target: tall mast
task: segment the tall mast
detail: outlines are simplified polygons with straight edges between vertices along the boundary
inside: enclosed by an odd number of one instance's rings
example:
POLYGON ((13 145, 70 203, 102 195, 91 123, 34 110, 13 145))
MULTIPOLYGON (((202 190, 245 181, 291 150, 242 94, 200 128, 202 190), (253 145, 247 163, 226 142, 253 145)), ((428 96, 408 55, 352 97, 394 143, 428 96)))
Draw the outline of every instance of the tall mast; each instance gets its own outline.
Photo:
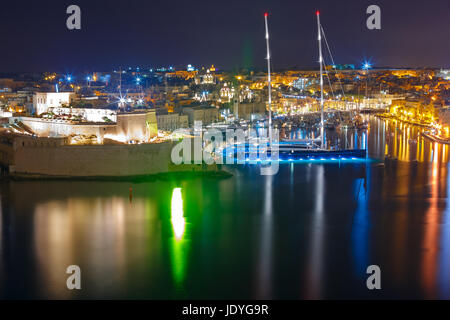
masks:
POLYGON ((267 52, 267 57, 268 81, 268 97, 269 117, 269 141, 271 144, 272 140, 272 115, 271 104, 272 100, 271 93, 271 73, 270 58, 269 37, 268 25, 268 21, 267 16, 268 18, 268 13, 264 13, 265 21, 265 25, 266 35, 265 33, 267 52))
POLYGON ((323 73, 322 75, 323 69, 322 71, 323 65, 323 61, 321 43, 321 36, 320 17, 320 13, 318 10, 316 13, 317 18, 318 34, 319 54, 320 74, 320 78, 321 98, 320 102, 321 108, 321 122, 320 126, 321 130, 321 148, 324 148, 324 109, 323 88, 323 73))

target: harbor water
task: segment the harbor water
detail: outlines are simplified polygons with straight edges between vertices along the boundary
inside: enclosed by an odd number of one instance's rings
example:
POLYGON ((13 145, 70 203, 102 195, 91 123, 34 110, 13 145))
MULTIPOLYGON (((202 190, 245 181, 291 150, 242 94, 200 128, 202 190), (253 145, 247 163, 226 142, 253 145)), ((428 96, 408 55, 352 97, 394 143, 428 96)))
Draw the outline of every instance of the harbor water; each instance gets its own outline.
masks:
POLYGON ((327 131, 327 139, 344 147, 357 144, 368 149, 369 161, 309 161, 281 164, 277 174, 264 176, 257 165, 237 165, 224 167, 234 175, 227 179, 200 178, 183 180, 151 180, 139 183, 94 181, 2 181, 0 185, 0 297, 8 299, 50 298, 63 299, 106 298, 167 299, 201 299, 230 298, 234 299, 419 298, 450 298, 450 219, 448 147, 423 139, 420 128, 370 116, 368 131, 344 130, 327 131), (381 290, 368 290, 366 285, 368 265, 378 265, 381 271, 381 290), (81 270, 81 290, 67 290, 68 265, 78 265, 81 270))

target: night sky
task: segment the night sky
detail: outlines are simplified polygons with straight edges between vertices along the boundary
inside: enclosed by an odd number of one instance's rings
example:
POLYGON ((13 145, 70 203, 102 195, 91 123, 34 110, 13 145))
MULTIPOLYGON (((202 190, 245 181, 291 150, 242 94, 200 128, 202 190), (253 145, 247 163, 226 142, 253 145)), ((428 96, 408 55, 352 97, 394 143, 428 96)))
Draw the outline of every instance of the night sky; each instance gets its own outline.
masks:
POLYGON ((409 67, 450 67, 450 0, 430 0, 426 1, 410 0, 324 0, 308 1, 252 0, 226 1, 210 0, 172 1, 148 0, 144 1, 130 0, 51 1, 45 0, 25 2, 3 0, 0 11, 0 71, 57 71, 61 72, 106 71, 121 67, 173 65, 182 69, 189 63, 199 66, 215 65, 218 69, 261 68, 265 64, 264 12, 269 11, 269 20, 274 71, 285 68, 317 66, 317 50, 315 10, 320 9, 322 24, 333 53, 336 63, 350 63, 359 66, 366 58, 376 66, 409 67), (74 3, 81 7, 82 29, 69 31, 66 27, 66 7, 74 3), (366 7, 374 3, 381 7, 381 30, 367 30, 366 25, 366 7))

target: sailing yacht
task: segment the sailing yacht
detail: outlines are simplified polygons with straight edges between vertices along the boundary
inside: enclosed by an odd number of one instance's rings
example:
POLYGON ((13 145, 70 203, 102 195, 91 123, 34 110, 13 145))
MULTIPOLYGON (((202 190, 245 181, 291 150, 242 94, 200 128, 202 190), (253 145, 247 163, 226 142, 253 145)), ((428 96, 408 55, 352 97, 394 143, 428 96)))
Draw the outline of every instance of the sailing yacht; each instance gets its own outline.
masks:
MULTIPOLYGON (((327 149, 325 144, 324 133, 324 105, 323 82, 323 61, 321 41, 321 35, 320 14, 317 10, 317 20, 319 48, 320 82, 321 93, 320 104, 321 109, 320 120, 320 133, 319 137, 312 139, 285 139, 278 142, 278 139, 274 140, 272 124, 272 108, 271 75, 271 61, 269 41, 268 13, 264 13, 265 23, 265 33, 267 56, 268 105, 269 114, 268 123, 269 143, 263 142, 259 144, 253 144, 247 143, 240 147, 234 149, 234 154, 237 159, 237 152, 244 152, 246 160, 259 149, 264 148, 265 152, 271 161, 281 161, 285 160, 289 161, 302 160, 325 160, 327 159, 336 160, 357 159, 366 158, 366 149, 327 149), (272 153, 278 155, 277 159, 272 159, 272 153)), ((228 151, 224 149, 223 154, 225 157, 228 151)))
MULTIPOLYGON (((326 148, 324 132, 324 102, 323 79, 323 70, 324 66, 323 62, 321 34, 320 12, 316 11, 318 34, 318 43, 320 74, 320 133, 319 137, 311 139, 282 139, 278 144, 279 153, 280 159, 285 160, 286 156, 291 160, 307 158, 322 157, 343 158, 347 157, 358 158, 366 158, 366 149, 345 149, 331 150, 326 148)), ((268 22, 268 14, 264 13, 265 22, 267 57, 268 87, 269 128, 269 133, 270 141, 273 141, 271 134, 272 115, 271 82, 271 73, 269 37, 268 22)))

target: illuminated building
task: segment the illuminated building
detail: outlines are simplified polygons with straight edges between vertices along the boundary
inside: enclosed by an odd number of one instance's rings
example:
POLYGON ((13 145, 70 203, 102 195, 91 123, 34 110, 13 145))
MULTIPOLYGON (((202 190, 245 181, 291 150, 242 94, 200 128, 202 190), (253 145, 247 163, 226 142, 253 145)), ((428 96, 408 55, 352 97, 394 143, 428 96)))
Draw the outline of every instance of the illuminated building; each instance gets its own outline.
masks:
POLYGON ((205 107, 207 108, 199 107, 184 107, 183 109, 183 113, 188 116, 189 124, 191 127, 193 126, 195 121, 202 121, 203 125, 211 124, 212 123, 218 121, 219 117, 219 113, 218 109, 211 107, 205 107))
POLYGON ((234 97, 234 93, 235 89, 227 84, 228 83, 224 83, 219 92, 220 98, 222 102, 230 102, 233 97, 234 97))
POLYGON ((49 108, 54 107, 59 107, 65 104, 69 104, 74 101, 75 95, 73 92, 36 92, 33 97, 33 108, 38 116, 43 113, 48 112, 49 108))
POLYGON ((158 130, 171 131, 182 128, 189 128, 189 124, 188 117, 187 115, 172 113, 174 114, 157 114, 156 116, 158 128, 158 130))
POLYGON ((445 80, 450 80, 450 70, 448 69, 441 69, 439 73, 436 76, 441 78, 445 80))
POLYGON ((310 80, 307 78, 299 78, 295 80, 294 79, 293 86, 294 87, 300 90, 305 90, 310 84, 310 80))
MULTIPOLYGON (((32 133, 37 136, 42 138, 51 137, 70 137, 70 143, 77 143, 83 140, 83 137, 92 137, 95 144, 102 144, 104 139, 108 139, 123 143, 148 143, 151 139, 157 135, 157 122, 154 110, 150 110, 130 112, 125 113, 108 110, 93 109, 87 111, 95 113, 100 111, 103 112, 95 116, 101 116, 105 114, 112 119, 107 120, 109 121, 93 122, 81 121, 83 118, 73 119, 53 118, 55 119, 32 117, 16 117, 17 122, 23 125, 24 131, 18 133, 32 133)), ((77 110, 80 115, 87 110, 77 110)), ((95 115, 91 114, 90 117, 95 115)))

